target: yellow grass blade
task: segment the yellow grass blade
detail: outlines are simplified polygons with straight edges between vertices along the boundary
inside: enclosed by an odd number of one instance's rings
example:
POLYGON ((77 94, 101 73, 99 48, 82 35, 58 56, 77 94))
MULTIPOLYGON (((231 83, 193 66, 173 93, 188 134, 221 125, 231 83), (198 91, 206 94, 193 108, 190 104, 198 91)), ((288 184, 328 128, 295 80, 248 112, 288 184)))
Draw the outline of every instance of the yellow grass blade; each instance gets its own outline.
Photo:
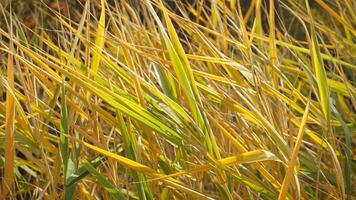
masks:
MULTIPOLYGON (((290 182, 291 182, 293 175, 295 175, 296 178, 298 176, 294 174, 295 169, 295 165, 297 161, 299 150, 302 143, 306 124, 308 117, 310 105, 310 101, 309 101, 304 112, 301 124, 300 124, 298 133, 296 141, 289 161, 288 166, 282 185, 278 199, 278 200, 282 200, 286 199, 290 182)), ((300 196, 300 194, 297 195, 300 196)))
MULTIPOLYGON (((0 198, 3 199, 7 198, 8 193, 12 191, 12 189, 14 182, 14 173, 15 167, 14 169, 15 157, 15 143, 14 139, 15 135, 15 126, 14 128, 15 120, 15 101, 10 91, 14 91, 14 61, 13 54, 9 52, 7 60, 7 82, 9 89, 6 93, 6 110, 5 133, 5 142, 4 146, 5 150, 5 154, 4 177, 3 176, 0 198)), ((14 52, 13 42, 11 38, 9 47, 10 51, 14 52)), ((12 24, 11 22, 10 34, 12 38, 12 24)))
POLYGON ((151 179, 151 181, 155 181, 183 175, 188 174, 201 172, 205 172, 209 170, 211 170, 217 167, 224 168, 232 165, 239 164, 244 164, 255 163, 265 161, 280 161, 276 156, 271 153, 267 151, 261 150, 255 150, 253 151, 246 152, 235 156, 232 156, 218 160, 217 159, 216 165, 208 164, 201 165, 197 167, 189 169, 183 170, 179 172, 153 179, 151 179))
POLYGON ((95 41, 95 47, 96 51, 93 52, 93 54, 91 62, 91 69, 92 69, 94 74, 96 74, 98 70, 100 64, 101 52, 104 44, 105 36, 105 5, 104 0, 101 0, 101 12, 99 21, 98 25, 97 30, 95 41))

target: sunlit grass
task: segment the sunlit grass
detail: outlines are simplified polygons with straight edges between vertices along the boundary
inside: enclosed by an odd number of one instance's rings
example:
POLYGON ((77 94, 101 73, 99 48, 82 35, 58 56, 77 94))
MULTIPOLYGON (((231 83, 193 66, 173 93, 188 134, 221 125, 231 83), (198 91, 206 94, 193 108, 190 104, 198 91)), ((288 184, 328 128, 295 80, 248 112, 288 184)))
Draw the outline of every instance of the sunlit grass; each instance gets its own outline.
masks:
POLYGON ((0 199, 246 199, 354 199, 356 194, 354 190, 355 151, 353 147, 356 131, 356 85, 355 44, 356 4, 353 0, 277 1, 260 0, 242 1, 237 0, 193 1, 135 0, 131 1, 87 0, 60 2, 2 0, 0 6, 0 62, 0 150, 1 184, 0 199))

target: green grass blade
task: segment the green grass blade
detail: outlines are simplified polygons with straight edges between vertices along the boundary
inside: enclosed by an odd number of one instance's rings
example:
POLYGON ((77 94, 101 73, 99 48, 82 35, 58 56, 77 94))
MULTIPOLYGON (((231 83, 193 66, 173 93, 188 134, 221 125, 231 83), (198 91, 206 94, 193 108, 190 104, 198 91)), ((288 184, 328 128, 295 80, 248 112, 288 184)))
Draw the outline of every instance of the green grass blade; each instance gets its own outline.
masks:
POLYGON ((60 141, 60 146, 62 159, 63 165, 63 169, 65 176, 64 176, 66 181, 68 165, 68 161, 70 157, 70 155, 68 143, 68 137, 67 139, 69 129, 68 126, 68 113, 66 100, 66 96, 64 82, 64 78, 63 81, 62 89, 61 102, 61 122, 60 141))
MULTIPOLYGON (((79 168, 76 172, 71 174, 68 178, 66 182, 66 187, 70 187, 73 186, 82 179, 90 173, 84 165, 83 167, 79 168)), ((104 159, 104 157, 102 156, 98 156, 98 157, 90 161, 91 166, 95 168, 96 168, 102 164, 104 159)))
POLYGON ((111 196, 113 199, 118 200, 124 200, 126 199, 124 195, 109 181, 104 177, 88 162, 85 165, 85 167, 89 172, 98 182, 111 196))

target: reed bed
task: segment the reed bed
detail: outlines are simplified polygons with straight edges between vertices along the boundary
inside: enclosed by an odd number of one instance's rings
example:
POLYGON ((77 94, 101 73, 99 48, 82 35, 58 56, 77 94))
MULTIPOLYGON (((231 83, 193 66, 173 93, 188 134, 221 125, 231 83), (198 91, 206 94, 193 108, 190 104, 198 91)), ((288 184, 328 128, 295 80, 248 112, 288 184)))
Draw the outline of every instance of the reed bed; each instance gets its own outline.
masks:
POLYGON ((356 199, 355 181, 356 87, 356 39, 356 2, 352 0, 190 0, 132 0, 128 1, 98 0, 34 0, 30 1, 2 0, 0 6, 0 171, 1 184, 0 199, 159 199, 164 200, 181 199, 356 199))

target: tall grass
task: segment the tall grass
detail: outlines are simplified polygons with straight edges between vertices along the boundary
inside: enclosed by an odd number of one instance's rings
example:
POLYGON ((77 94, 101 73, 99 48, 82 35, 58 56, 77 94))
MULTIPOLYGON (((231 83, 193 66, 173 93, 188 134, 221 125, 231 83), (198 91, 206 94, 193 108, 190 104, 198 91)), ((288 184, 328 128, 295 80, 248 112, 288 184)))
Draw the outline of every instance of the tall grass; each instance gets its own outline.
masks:
POLYGON ((237 199, 355 199, 355 151, 354 146, 356 130, 356 84, 355 45, 356 2, 352 0, 296 0, 253 0, 175 1, 153 0, 112 1, 106 0, 34 1, 2 0, 0 6, 0 59, 1 63, 0 82, 0 150, 1 184, 0 199, 237 199))

